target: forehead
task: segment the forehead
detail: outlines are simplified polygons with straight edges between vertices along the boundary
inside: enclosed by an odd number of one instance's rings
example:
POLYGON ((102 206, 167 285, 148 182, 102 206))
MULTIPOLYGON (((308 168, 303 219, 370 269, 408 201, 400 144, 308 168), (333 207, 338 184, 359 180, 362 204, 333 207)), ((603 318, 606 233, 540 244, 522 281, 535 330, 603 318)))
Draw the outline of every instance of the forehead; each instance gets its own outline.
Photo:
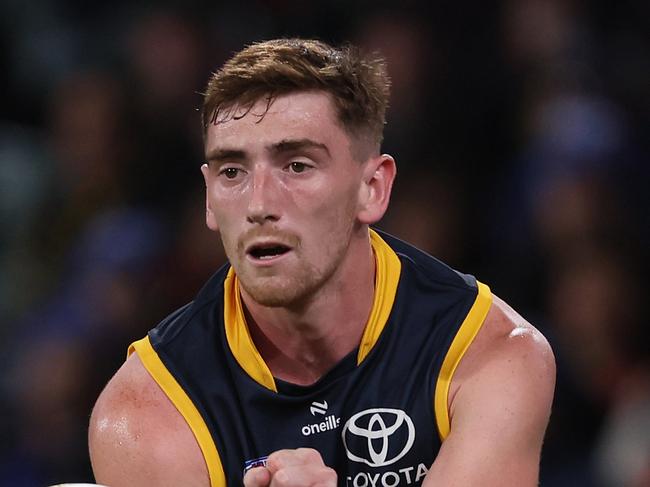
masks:
POLYGON ((209 125, 206 138, 206 152, 226 146, 252 149, 256 146, 267 146, 288 139, 310 139, 324 144, 331 148, 338 147, 349 148, 350 142, 349 138, 339 122, 334 106, 328 94, 321 92, 299 92, 277 97, 269 107, 265 98, 257 101, 250 110, 236 106, 227 121, 209 125))

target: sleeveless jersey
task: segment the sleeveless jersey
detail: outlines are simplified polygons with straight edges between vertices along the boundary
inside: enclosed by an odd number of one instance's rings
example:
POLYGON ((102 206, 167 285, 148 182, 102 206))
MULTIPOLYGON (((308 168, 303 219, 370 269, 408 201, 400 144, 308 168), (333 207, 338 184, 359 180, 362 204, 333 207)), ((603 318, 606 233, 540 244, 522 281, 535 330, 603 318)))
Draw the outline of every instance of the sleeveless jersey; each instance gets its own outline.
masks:
POLYGON ((193 302, 173 313, 129 349, 137 352, 144 366, 181 413, 195 435, 206 462, 212 487, 241 484, 246 465, 255 465, 278 449, 308 447, 319 450, 326 465, 336 469, 339 484, 354 487, 420 485, 450 429, 447 401, 449 387, 455 368, 483 323, 492 299, 488 288, 470 276, 458 273, 434 258, 397 239, 371 229, 370 236, 376 263, 374 302, 359 347, 312 386, 297 386, 274 378, 253 343, 246 326, 236 274, 228 265, 221 269, 207 283, 193 302))

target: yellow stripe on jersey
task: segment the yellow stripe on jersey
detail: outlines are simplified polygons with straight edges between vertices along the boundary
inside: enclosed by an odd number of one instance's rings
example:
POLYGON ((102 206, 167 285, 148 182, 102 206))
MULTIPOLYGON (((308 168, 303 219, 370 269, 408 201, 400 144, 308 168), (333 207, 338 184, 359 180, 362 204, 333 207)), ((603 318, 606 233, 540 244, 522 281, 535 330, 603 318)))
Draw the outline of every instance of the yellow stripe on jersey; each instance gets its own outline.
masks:
POLYGON ((277 392, 277 388, 272 373, 258 351, 250 335, 246 322, 241 301, 238 278, 231 267, 224 282, 224 319, 227 341, 232 352, 237 361, 247 374, 257 382, 272 391, 277 392))
POLYGON ((207 466, 211 487, 226 487, 225 475, 219 455, 211 435, 205 422, 190 398, 167 369, 152 346, 148 336, 133 343, 129 348, 129 355, 135 351, 146 369, 172 402, 190 427, 199 445, 207 466))
POLYGON ((491 306, 492 296, 489 287, 477 281, 478 291, 475 301, 455 336, 443 362, 436 384, 434 398, 434 410, 440 438, 444 441, 450 431, 450 422, 448 406, 448 397, 450 385, 456 368, 480 329, 491 306))
POLYGON ((361 363, 370 352, 377 341, 387 322, 393 306, 396 294, 401 271, 401 263, 398 257, 391 247, 374 231, 370 229, 370 237, 376 264, 374 302, 360 344, 357 359, 357 364, 361 363))

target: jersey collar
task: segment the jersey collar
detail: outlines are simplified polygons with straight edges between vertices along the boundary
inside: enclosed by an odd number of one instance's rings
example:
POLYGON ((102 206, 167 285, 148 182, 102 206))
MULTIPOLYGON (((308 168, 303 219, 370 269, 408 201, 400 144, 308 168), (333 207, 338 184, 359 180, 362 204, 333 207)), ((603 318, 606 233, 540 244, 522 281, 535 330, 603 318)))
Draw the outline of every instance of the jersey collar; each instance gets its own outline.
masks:
MULTIPOLYGON (((376 264, 375 283, 375 290, 372 308, 362 336, 357 357, 358 366, 368 355, 378 340, 389 318, 395 298, 401 270, 401 263, 397 255, 387 243, 380 237, 378 233, 371 229, 369 233, 376 264)), ((263 386, 277 393, 277 388, 273 375, 254 344, 249 332, 242 305, 238 279, 232 266, 224 282, 224 318, 226 337, 232 353, 239 364, 251 378, 263 386)))

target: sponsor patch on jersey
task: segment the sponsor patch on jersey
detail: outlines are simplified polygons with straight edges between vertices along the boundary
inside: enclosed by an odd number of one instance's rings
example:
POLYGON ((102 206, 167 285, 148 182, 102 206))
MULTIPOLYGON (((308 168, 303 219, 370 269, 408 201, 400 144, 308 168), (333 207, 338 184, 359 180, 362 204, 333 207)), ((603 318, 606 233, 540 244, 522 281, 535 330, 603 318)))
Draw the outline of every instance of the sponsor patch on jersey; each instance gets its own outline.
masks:
POLYGON ((371 467, 384 467, 395 463, 406 455, 414 444, 415 436, 415 428, 413 422, 406 412, 400 409, 384 408, 374 408, 361 411, 355 414, 345 423, 342 433, 342 438, 349 460, 365 464, 371 467))
POLYGON ((268 456, 263 456, 258 458, 247 460, 246 460, 244 464, 243 475, 244 475, 250 470, 253 468, 260 467, 264 467, 268 464, 267 463, 268 456))

